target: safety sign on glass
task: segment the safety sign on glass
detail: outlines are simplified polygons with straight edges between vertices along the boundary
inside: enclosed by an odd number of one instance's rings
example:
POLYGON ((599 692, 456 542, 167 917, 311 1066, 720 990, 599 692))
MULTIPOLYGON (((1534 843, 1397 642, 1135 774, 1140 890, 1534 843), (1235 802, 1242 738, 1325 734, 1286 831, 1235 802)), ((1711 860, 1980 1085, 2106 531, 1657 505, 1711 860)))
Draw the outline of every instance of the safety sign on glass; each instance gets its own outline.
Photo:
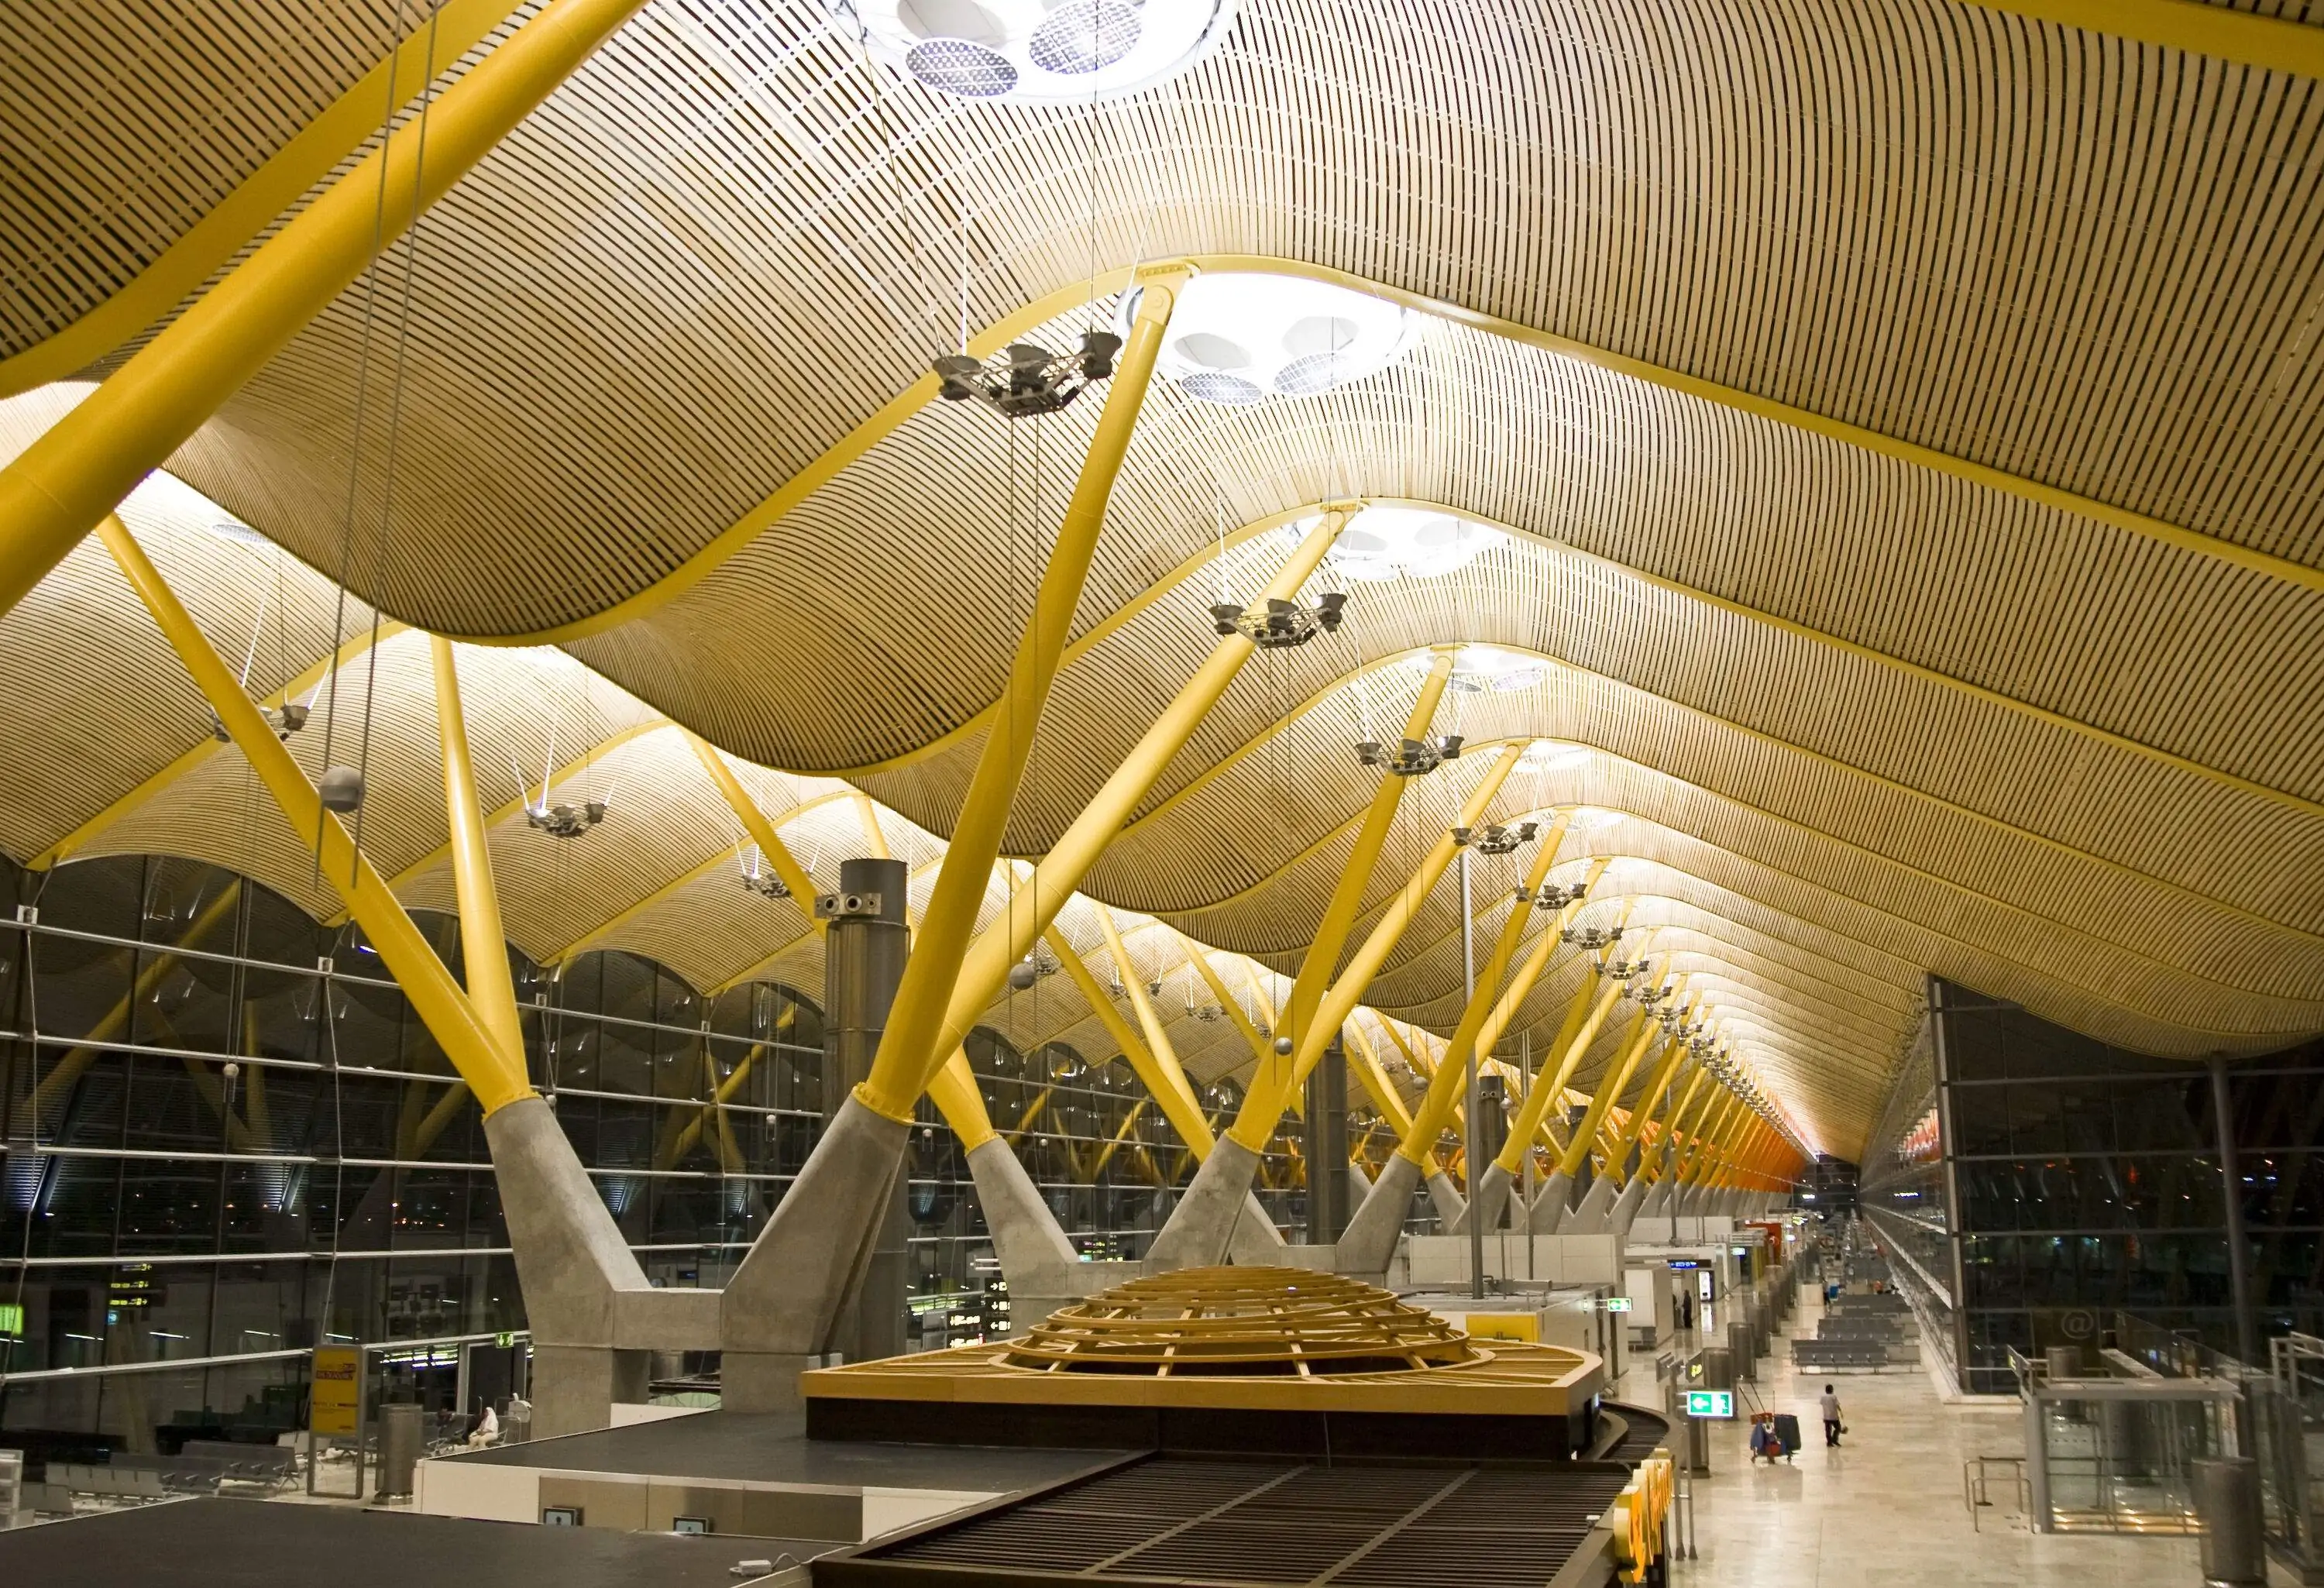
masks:
POLYGON ((314 1349, 310 1396, 310 1427, 318 1435, 346 1436, 358 1432, 361 1381, 360 1351, 354 1346, 321 1346, 314 1349))

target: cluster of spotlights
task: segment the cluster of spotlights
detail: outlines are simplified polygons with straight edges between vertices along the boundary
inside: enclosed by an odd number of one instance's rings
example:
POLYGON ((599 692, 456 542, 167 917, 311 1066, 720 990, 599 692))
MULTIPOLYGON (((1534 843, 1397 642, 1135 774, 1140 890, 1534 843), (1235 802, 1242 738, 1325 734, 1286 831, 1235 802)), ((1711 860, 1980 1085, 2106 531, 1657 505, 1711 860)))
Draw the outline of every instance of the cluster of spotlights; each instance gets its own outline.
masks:
POLYGON ((602 824, 608 808, 603 799, 592 799, 577 803, 568 801, 547 802, 526 806, 525 814, 529 826, 552 837, 568 839, 580 837, 602 824))
POLYGON ((1512 826, 1496 823, 1479 827, 1457 826, 1451 830, 1456 845, 1472 848, 1479 854, 1495 856, 1509 854, 1536 838, 1538 829, 1536 822, 1528 820, 1512 826))
POLYGON ((1618 926, 1609 928, 1568 927, 1561 931, 1561 941, 1567 946, 1578 946, 1589 951, 1596 951, 1618 942, 1623 934, 1623 928, 1618 926))
POLYGON ((997 364, 989 364, 965 353, 944 355, 934 362, 941 399, 953 402, 975 401, 1007 419, 1019 419, 1057 412, 1068 405, 1093 383, 1111 377, 1123 339, 1112 331, 1093 329, 1084 333, 1079 349, 1056 355, 1032 342, 1015 343, 1004 349, 997 364))
POLYGON ((1443 734, 1419 739, 1405 738, 1393 752, 1378 741, 1365 740, 1354 746, 1359 762, 1367 767, 1382 769, 1397 777, 1410 778, 1431 773, 1445 762, 1459 758, 1463 740, 1462 734, 1443 734))
POLYGON ((1269 596, 1255 610, 1223 599, 1210 607, 1216 632, 1221 638, 1240 633, 1260 650, 1285 650, 1305 645, 1320 633, 1335 633, 1342 625, 1347 596, 1343 593, 1331 592, 1320 595, 1313 605, 1269 596))
MULTIPOLYGON (((299 702, 287 700, 277 706, 260 706, 258 709, 262 717, 278 739, 286 741, 307 725, 311 708, 299 702)), ((212 715, 212 734, 219 743, 230 743, 232 735, 215 711, 212 715)))
MULTIPOLYGON (((1587 884, 1578 882, 1562 886, 1553 882, 1545 882, 1536 892, 1529 894, 1522 886, 1517 890, 1517 897, 1522 902, 1529 900, 1539 909, 1545 911, 1554 911, 1582 900, 1587 892, 1587 884)), ((1570 935, 1563 939, 1569 942, 1572 940, 1570 935)))

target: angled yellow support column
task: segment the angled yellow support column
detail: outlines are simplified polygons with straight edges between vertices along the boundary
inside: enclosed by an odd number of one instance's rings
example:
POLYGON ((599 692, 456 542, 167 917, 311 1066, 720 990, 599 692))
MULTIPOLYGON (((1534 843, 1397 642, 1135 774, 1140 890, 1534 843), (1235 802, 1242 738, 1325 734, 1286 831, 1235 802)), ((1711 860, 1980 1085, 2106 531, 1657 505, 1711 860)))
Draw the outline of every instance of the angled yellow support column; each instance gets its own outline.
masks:
MULTIPOLYGON (((1340 956, 1406 789, 1413 780, 1390 773, 1382 775, 1351 849, 1293 983, 1268 1059, 1258 1068, 1228 1138, 1252 1153, 1261 1152, 1272 1136, 1295 1088, 1296 1050, 1315 1021, 1326 989, 1338 969, 1340 956)), ((1449 679, 1453 659, 1449 651, 1434 658, 1406 725, 1404 737, 1416 740, 1425 738, 1449 679)))
POLYGON ((373 257, 477 162, 638 9, 642 0, 555 0, 433 100, 425 118, 412 118, 217 283, 0 473, 0 615, 4 615, 151 471, 159 466, 330 301, 359 277, 373 257))
POLYGON ((1358 1056, 1357 1075, 1383 1118, 1400 1138, 1410 1132, 1411 1116, 1399 1094, 1387 1076, 1370 1039, 1360 1023, 1347 1027, 1358 1056))
POLYGON ((524 1065, 524 1043, 507 956, 497 891, 473 767, 456 658, 451 643, 438 635, 429 636, 438 714, 451 854, 467 994, 478 1020, 521 1074, 524 1065))
POLYGON ((779 835, 775 826, 744 788, 722 752, 693 733, 681 729, 688 744, 747 834, 788 891, 792 900, 819 936, 825 925, 814 915, 816 885, 779 835))
MULTIPOLYGON (((1159 1017, 1155 1010, 1108 908, 1093 900, 1092 910, 1150 1052, 1168 1085, 1192 1104, 1194 1093, 1159 1017)), ((1051 933, 1053 946, 1058 934, 1051 933)))
MULTIPOLYGON (((1326 1043, 1337 1026, 1323 1026, 1316 1017, 1410 778, 1383 774, 1304 958, 1268 1049, 1255 1067, 1236 1119, 1201 1168, 1149 1249, 1148 1261, 1159 1269, 1212 1265, 1226 1260, 1253 1205, 1251 1188, 1268 1145, 1296 1091, 1301 1043, 1318 1032, 1326 1043)), ((1425 738, 1450 675, 1453 657, 1445 651, 1434 657, 1408 719, 1405 738, 1425 738)))
POLYGON ((1609 1113, 1657 1035, 1657 1028, 1648 1015, 1641 1010, 1628 1039, 1595 1088, 1583 1120, 1575 1128, 1559 1170, 1570 1180, 1590 1159, 1609 1113))
MULTIPOLYGON (((1449 867, 1459 848, 1449 828, 1431 847, 1404 888, 1400 889, 1325 994, 1295 1056, 1294 1094, 1321 1060, 1332 1037, 1349 1019, 1421 906, 1449 867)), ((1463 804, 1454 825, 1472 828, 1480 824, 1520 761, 1525 746, 1512 743, 1505 748, 1463 804)), ((1554 855, 1570 821, 1570 813, 1560 813, 1542 837, 1540 853, 1554 855)), ((1539 887, 1540 877, 1529 878, 1528 891, 1539 887)), ((1514 917, 1523 919, 1522 909, 1514 917)))
MULTIPOLYGON (((953 979, 937 1032, 940 1039, 957 1044, 1003 986, 1010 967, 1022 958, 1067 901, 1135 808, 1256 650, 1250 640, 1238 634, 1222 638, 1204 663, 1031 872, 1019 893, 1030 907, 1007 910, 971 943, 953 979)), ((1295 598, 1338 535, 1343 520, 1329 514, 1305 536, 1265 590, 1262 598, 1295 598)), ((899 1078, 908 1056, 899 1052, 896 1063, 899 1078)), ((995 718, 995 733, 1010 719, 1004 713, 995 718)))
POLYGON ((1675 1168, 1678 1141, 1690 1111, 1709 1078, 1708 1068, 1698 1065, 1691 1075, 1686 1086, 1671 1112, 1658 1141, 1657 1149, 1642 1167, 1642 1171, 1649 1180, 1657 1183, 1665 1182, 1675 1168))
MULTIPOLYGON (((1530 861, 1519 897, 1512 904, 1485 962, 1477 971, 1473 991, 1421 1105, 1415 1112, 1415 1124, 1421 1140, 1407 1146, 1426 1147, 1462 1100, 1471 1055, 1480 1049, 1480 1034, 1500 999, 1503 981, 1535 912, 1532 900, 1555 861, 1567 817, 1560 817, 1548 841, 1541 843, 1530 861)), ((1554 939, 1554 931, 1544 935, 1554 939)))
MULTIPOLYGON (((1665 1094, 1687 1057, 1687 1046, 1683 1039, 1674 1036, 1655 1070, 1651 1074, 1641 1092, 1639 1103, 1618 1134, 1609 1159, 1624 1179, 1644 1178, 1645 1161, 1642 1158, 1638 1175, 1631 1176, 1625 1168, 1632 1150, 1637 1148, 1665 1094)), ((1681 1025, 1692 1015, 1694 1006, 1692 1002, 1682 1011, 1681 1025)))
POLYGON ((1107 992, 1060 928, 1052 924, 1043 935, 1084 998, 1188 1149, 1200 1160, 1208 1157, 1213 1143, 1213 1131, 1182 1073, 1173 1076, 1115 1007, 1107 992))
MULTIPOLYGON (((1547 1185, 1563 1189, 1590 1160, 1590 1153, 1607 1131, 1611 1110, 1617 1105, 1639 1066, 1662 1035, 1650 1010, 1641 1008, 1635 1034, 1619 1058, 1600 1079, 1582 1123, 1576 1128, 1567 1151, 1547 1185)), ((1543 1233, 1605 1233, 1615 1206, 1619 1162, 1609 1149, 1601 1170, 1569 1218, 1560 1198, 1536 1209, 1552 1222, 1543 1233)), ((1684 1043, 1674 1036, 1662 1039, 1665 1052, 1683 1053, 1684 1043)), ((1634 1214, 1642 1189, 1624 1212, 1634 1214)), ((1647 1107, 1644 1098, 1633 1114, 1642 1116, 1647 1107)))
POLYGON ((319 835, 319 868, 344 897, 352 914, 455 1068, 474 1090, 486 1114, 533 1094, 520 1062, 513 1062, 368 860, 357 851, 338 818, 325 812, 314 787, 135 540, 118 517, 107 514, 98 528, 101 538, 227 731, 297 833, 319 835))

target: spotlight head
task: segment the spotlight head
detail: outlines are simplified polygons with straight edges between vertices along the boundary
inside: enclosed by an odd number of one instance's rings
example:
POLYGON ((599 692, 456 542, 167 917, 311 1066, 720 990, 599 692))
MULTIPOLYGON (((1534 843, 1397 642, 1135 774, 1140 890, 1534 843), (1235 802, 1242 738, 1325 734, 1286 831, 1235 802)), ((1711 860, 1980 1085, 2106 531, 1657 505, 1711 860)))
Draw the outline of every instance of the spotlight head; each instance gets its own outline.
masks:
POLYGON ((1458 734, 1446 734, 1441 740, 1440 752, 1443 759, 1449 761, 1459 757, 1464 736, 1458 734))
POLYGON ((1453 826, 1450 831, 1456 846, 1465 847, 1470 844, 1472 834, 1472 828, 1465 825, 1453 826))
POLYGON ((1368 740, 1360 742, 1354 746, 1360 764, 1376 767, 1384 762, 1384 747, 1379 742, 1368 740))
POLYGON ((1320 627, 1326 632, 1336 632, 1341 626, 1347 597, 1343 592, 1323 593, 1318 598, 1316 620, 1320 627))
POLYGON ((1109 378, 1114 371, 1113 361, 1122 346, 1121 338, 1111 332, 1093 329, 1084 334, 1082 351, 1082 371, 1086 380, 1093 382, 1109 378))
POLYGON ((310 707, 295 701, 285 701, 276 714, 279 734, 285 738, 302 728, 309 720, 310 707))
POLYGON ((1222 602, 1212 605, 1210 610, 1214 621, 1215 632, 1222 638, 1237 633, 1240 622, 1244 614, 1244 608, 1237 604, 1222 602))
POLYGON ((1530 843, 1536 837, 1538 830, 1538 823, 1529 820, 1521 823, 1517 830, 1517 836, 1520 843, 1530 843))
POLYGON ((982 367, 978 360, 964 353, 939 357, 934 362, 933 370, 940 381, 939 395, 943 400, 955 402, 972 399, 978 395, 976 379, 982 367))
POLYGON ((603 822, 607 812, 607 805, 604 799, 593 799, 586 802, 584 808, 584 815, 588 824, 594 826, 603 822))

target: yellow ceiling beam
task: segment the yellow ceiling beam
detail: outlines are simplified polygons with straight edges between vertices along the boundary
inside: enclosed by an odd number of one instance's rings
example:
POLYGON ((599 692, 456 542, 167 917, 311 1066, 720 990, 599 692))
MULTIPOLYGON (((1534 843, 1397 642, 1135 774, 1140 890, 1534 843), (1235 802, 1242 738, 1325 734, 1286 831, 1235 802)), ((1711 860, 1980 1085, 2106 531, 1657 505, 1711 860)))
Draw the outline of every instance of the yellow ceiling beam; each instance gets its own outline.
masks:
POLYGON ((508 961, 507 943, 474 772, 456 656, 449 642, 431 634, 429 641, 463 961, 463 984, 479 1023, 501 1048, 503 1059, 521 1076, 526 1072, 526 1050, 508 961))
POLYGON ((549 5, 431 100, 427 116, 411 118, 248 255, 0 471, 0 614, 5 614, 267 363, 547 97, 637 9, 643 0, 549 0, 549 5))
POLYGON ((446 0, 429 19, 237 186, 127 283, 59 332, 0 362, 0 400, 71 376, 111 353, 173 309, 352 153, 378 134, 390 105, 404 106, 500 25, 512 9, 511 0, 446 0))
MULTIPOLYGON (((1102 271, 1028 303, 969 339, 969 352, 982 358, 1050 320, 1131 284, 1192 272, 1261 272, 1323 282, 1387 300, 1446 321, 1720 407, 1926 469, 2319 593, 2324 593, 2324 571, 1819 413, 1523 324, 1320 264, 1265 254, 1198 254, 1102 271)), ((936 399, 937 382, 925 374, 742 517, 650 586, 587 617, 523 634, 459 636, 475 643, 518 646, 570 642, 650 615, 698 585, 936 399)), ((2092 1, 2091 13, 2112 12, 2114 0, 2092 1)))
POLYGON ((1973 7, 2288 74, 2324 79, 2324 27, 2187 0, 1998 0, 1973 7))

